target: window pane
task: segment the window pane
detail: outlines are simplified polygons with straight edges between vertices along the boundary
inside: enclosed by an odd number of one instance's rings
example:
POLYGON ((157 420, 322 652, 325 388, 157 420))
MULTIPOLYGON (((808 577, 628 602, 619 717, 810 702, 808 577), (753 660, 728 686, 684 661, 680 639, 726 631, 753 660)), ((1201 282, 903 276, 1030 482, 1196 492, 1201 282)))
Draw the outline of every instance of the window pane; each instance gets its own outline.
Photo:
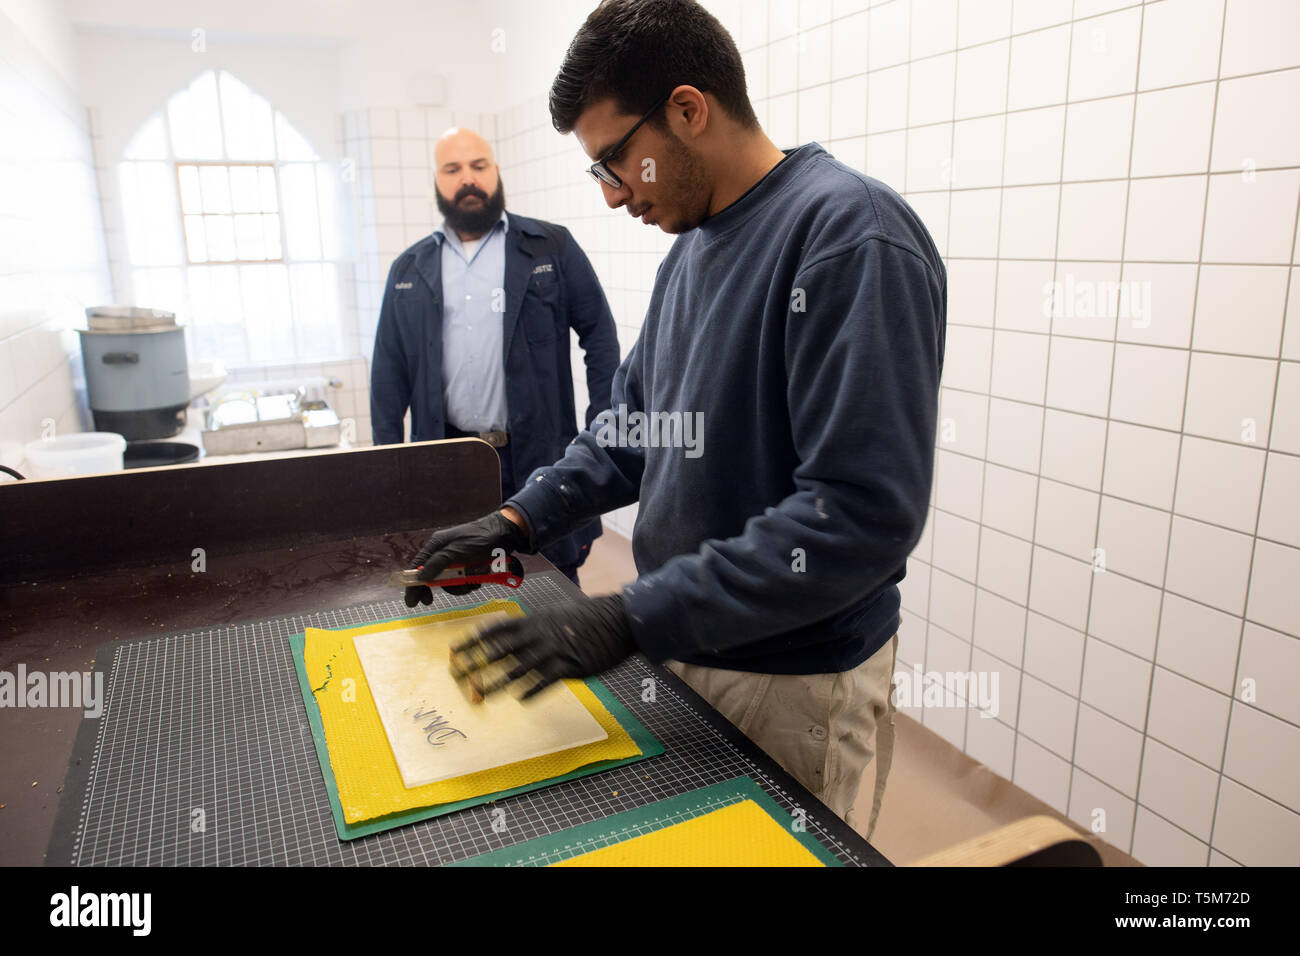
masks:
POLYGON ((203 166, 198 168, 203 202, 203 211, 207 213, 229 213, 231 209, 231 201, 227 167, 221 166, 203 166))
POLYGON ((191 165, 181 165, 177 167, 180 190, 182 212, 188 214, 202 213, 202 204, 199 180, 199 172, 198 167, 191 165))
POLYGON ((284 219, 289 258, 308 260, 319 259, 321 255, 315 172, 313 164, 291 164, 281 167, 281 182, 284 200, 284 219))
POLYGON ((259 159, 274 159, 271 109, 267 101, 229 73, 221 72, 219 80, 222 119, 225 135, 226 155, 232 159, 254 160, 259 159))
POLYGON ((188 87, 169 98, 167 109, 168 124, 171 131, 173 152, 177 158, 216 160, 222 158, 222 142, 215 73, 209 71, 196 78, 188 87))
POLYGON ((189 258, 191 262, 208 262, 206 232, 202 216, 184 216, 184 222, 189 258))
POLYGON ((282 259, 280 217, 274 213, 261 216, 266 255, 266 259, 282 259))
POLYGON ((284 254, 279 245, 279 217, 274 212, 261 218, 261 236, 266 244, 266 259, 282 259, 284 254))
POLYGON ((292 309, 288 285, 288 270, 284 265, 277 265, 240 267, 246 333, 249 344, 250 359, 255 361, 284 360, 295 356, 292 329, 292 309))
POLYGON ((234 233, 232 216, 204 216, 209 260, 217 261, 231 261, 236 258, 235 254, 234 233))
POLYGON ((270 167, 258 167, 259 185, 261 196, 261 209, 265 211, 278 211, 279 207, 274 169, 270 167))
POLYGON ((263 241, 261 217, 257 215, 236 215, 234 219, 234 224, 237 258, 241 260, 256 260, 265 258, 263 241))
POLYGON ((233 211, 237 213, 255 213, 261 211, 258 172, 258 167, 248 166, 232 166, 229 171, 233 211))

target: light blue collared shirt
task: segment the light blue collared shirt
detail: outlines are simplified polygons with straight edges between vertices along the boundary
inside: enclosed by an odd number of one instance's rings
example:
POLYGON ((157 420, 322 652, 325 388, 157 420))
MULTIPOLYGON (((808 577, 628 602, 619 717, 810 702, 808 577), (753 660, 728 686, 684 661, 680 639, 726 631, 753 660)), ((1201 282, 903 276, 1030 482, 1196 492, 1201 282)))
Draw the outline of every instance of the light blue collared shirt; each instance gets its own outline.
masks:
POLYGON ((507 429, 508 413, 504 378, 503 329, 505 293, 505 239, 508 223, 504 211, 500 219, 468 254, 458 235, 443 222, 433 233, 440 237, 443 302, 442 328, 445 421, 462 431, 481 432, 507 429))

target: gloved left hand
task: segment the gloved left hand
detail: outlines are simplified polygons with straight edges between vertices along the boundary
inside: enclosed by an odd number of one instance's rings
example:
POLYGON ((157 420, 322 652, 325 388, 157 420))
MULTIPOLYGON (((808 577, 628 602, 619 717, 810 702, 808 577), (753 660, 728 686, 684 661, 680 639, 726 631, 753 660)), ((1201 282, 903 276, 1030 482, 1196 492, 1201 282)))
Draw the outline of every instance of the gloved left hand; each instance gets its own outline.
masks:
POLYGON ((637 650, 620 595, 607 595, 539 612, 528 617, 512 619, 493 626, 452 648, 452 672, 459 677, 468 676, 477 693, 487 695, 528 674, 531 684, 520 698, 527 699, 558 680, 594 676, 618 664, 637 650), (513 654, 514 665, 488 682, 483 680, 485 668, 513 654))

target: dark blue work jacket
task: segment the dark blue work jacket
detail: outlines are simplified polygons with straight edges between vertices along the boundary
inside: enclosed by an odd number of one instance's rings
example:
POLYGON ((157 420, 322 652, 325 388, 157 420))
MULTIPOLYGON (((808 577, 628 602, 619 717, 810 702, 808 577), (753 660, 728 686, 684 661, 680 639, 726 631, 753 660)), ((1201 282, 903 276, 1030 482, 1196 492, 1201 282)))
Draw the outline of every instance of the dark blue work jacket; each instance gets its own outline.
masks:
MULTIPOLYGON (((587 425, 609 405, 612 378, 619 363, 619 349, 613 316, 589 260, 565 227, 511 213, 507 216, 503 356, 508 410, 509 444, 513 487, 520 488, 534 469, 557 462, 578 432, 570 360, 570 328, 576 331, 585 356, 590 403, 584 420, 587 425)), ((376 334, 371 373, 371 419, 374 444, 402 443, 404 413, 411 411, 411 442, 446 438, 443 395, 441 247, 439 238, 431 234, 401 254, 390 268, 376 334)), ((555 565, 575 564, 602 530, 599 519, 542 550, 555 565)))

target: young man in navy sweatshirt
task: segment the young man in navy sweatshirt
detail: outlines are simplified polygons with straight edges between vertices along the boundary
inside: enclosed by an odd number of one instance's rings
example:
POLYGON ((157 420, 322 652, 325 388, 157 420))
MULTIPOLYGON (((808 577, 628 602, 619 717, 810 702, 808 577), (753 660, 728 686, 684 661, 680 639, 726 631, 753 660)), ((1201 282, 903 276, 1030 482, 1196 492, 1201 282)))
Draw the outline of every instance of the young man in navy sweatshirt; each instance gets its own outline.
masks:
POLYGON ((898 583, 927 518, 945 330, 947 273, 918 215, 892 189, 841 164, 815 143, 782 152, 764 135, 748 100, 740 54, 722 26, 693 0, 605 0, 578 31, 550 93, 554 127, 576 134, 607 203, 679 237, 659 268, 640 338, 614 377, 609 412, 576 437, 560 462, 536 471, 498 513, 434 535, 417 558, 429 578, 451 562, 482 559, 497 548, 531 551, 602 513, 639 501, 632 546, 640 578, 618 593, 549 610, 487 630, 463 660, 471 668, 514 655, 510 679, 528 678, 533 693, 554 680, 598 674, 637 651, 673 669, 849 824, 864 769, 879 750, 876 796, 866 833, 873 829, 892 748, 891 682, 900 620, 898 583))

